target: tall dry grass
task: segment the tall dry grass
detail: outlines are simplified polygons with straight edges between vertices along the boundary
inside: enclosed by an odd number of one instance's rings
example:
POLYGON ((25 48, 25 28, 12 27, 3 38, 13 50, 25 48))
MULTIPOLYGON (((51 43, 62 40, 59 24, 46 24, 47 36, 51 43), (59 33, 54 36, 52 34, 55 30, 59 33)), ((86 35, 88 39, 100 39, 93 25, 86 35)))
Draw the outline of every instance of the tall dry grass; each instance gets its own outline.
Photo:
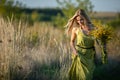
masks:
POLYGON ((58 30, 53 27, 48 23, 45 23, 35 24, 32 26, 28 26, 27 23, 25 23, 21 21, 17 22, 18 21, 13 21, 13 19, 4 20, 3 18, 0 18, 0 41, 1 39, 0 47, 1 51, 0 52, 0 66, 1 64, 0 71, 0 79, 5 80, 34 80, 55 80, 61 78, 59 75, 64 75, 59 73, 68 71, 65 69, 66 67, 69 63, 69 58, 70 50, 68 42, 67 42, 68 40, 63 31, 58 30))
MULTIPOLYGON (((63 30, 60 30, 55 28, 49 23, 36 23, 32 26, 28 26, 30 25, 26 23, 21 21, 22 20, 17 21, 12 18, 7 20, 0 18, 0 80, 67 80, 67 73, 71 63, 71 59, 70 57, 71 51, 69 45, 69 38, 65 35, 63 30)), ((120 38, 119 40, 120 35, 118 34, 120 34, 119 30, 117 30, 115 35, 116 35, 113 39, 113 40, 108 43, 107 47, 109 58, 109 63, 106 65, 99 65, 96 69, 94 76, 94 80, 108 80, 113 80, 108 73, 110 73, 111 70, 113 73, 112 75, 116 75, 117 72, 116 71, 120 72, 119 64, 120 50, 120 38)), ((100 51, 98 50, 97 52, 99 56, 100 55, 100 51)), ((116 77, 118 77, 113 79, 120 79, 117 75, 116 77)))

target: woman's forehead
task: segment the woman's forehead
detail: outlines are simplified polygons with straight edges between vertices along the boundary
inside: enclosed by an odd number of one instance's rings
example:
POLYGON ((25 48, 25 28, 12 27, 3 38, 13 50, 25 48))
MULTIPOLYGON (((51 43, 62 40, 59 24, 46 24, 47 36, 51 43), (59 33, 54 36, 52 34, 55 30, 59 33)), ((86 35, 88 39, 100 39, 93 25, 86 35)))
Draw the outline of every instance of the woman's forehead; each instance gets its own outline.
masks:
POLYGON ((75 18, 78 19, 83 18, 83 16, 80 16, 80 15, 75 18))

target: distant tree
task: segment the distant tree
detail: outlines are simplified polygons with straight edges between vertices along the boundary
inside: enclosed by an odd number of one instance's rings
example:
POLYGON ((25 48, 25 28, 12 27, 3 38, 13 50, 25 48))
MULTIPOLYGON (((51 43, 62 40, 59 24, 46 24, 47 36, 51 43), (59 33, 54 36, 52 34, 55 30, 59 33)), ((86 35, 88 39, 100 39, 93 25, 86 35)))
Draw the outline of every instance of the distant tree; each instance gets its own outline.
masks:
POLYGON ((33 11, 31 15, 31 18, 33 22, 35 21, 39 21, 39 13, 37 11, 33 11))
POLYGON ((118 19, 120 20, 120 12, 117 12, 118 19))
POLYGON ((11 0, 0 0, 0 16, 9 16, 9 18, 12 14, 16 15, 20 14, 20 7, 22 7, 26 6, 21 3, 17 1, 11 0))
POLYGON ((61 9, 64 16, 58 14, 58 16, 53 18, 53 19, 55 26, 63 27, 69 18, 72 17, 76 10, 82 8, 80 9, 84 9, 87 13, 91 13, 93 9, 94 6, 92 4, 90 0, 73 0, 75 1, 71 0, 61 0, 63 1, 59 0, 56 0, 59 6, 60 7, 57 7, 61 9))

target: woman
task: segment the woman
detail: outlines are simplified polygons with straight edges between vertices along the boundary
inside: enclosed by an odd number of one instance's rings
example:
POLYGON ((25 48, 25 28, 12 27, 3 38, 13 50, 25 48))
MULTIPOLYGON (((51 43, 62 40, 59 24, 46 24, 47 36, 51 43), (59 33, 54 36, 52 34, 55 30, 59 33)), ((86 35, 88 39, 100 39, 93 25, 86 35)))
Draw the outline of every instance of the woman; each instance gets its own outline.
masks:
POLYGON ((81 9, 77 11, 76 11, 75 15, 69 20, 66 26, 68 27, 67 29, 67 33, 71 33, 71 36, 70 45, 73 51, 72 58, 73 59, 72 64, 69 71, 69 80, 92 80, 92 77, 95 66, 94 63, 94 57, 95 53, 94 44, 94 38, 90 35, 90 31, 91 31, 93 27, 89 18, 85 12, 85 11, 81 9), (76 44, 75 42, 76 39, 76 44))

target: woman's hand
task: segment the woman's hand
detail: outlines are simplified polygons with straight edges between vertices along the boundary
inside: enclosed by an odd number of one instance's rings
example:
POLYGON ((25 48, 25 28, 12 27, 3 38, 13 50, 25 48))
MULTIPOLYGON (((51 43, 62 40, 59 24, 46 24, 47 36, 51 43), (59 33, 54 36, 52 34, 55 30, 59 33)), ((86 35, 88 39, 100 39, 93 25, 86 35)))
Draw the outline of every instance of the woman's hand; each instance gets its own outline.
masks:
POLYGON ((74 60, 78 55, 78 53, 73 52, 71 58, 74 60))
POLYGON ((78 54, 76 50, 74 53, 74 55, 76 55, 77 57, 78 54))

